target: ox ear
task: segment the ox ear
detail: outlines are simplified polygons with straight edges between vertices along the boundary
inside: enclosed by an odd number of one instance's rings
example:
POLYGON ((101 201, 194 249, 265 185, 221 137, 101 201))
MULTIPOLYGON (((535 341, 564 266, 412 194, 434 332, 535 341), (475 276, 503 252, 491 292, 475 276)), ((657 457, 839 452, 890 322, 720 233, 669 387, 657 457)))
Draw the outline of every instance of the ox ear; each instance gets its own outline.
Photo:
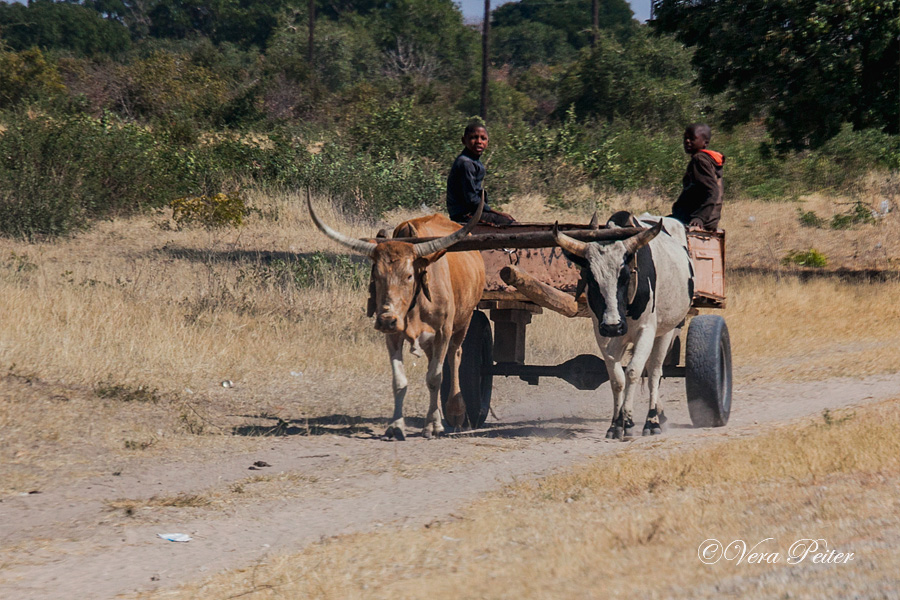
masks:
POLYGON ((445 255, 447 251, 445 250, 441 250, 435 253, 422 257, 416 258, 414 262, 414 266, 418 269, 420 264, 423 265, 421 268, 425 268, 432 263, 434 263, 445 255))
POLYGON ((582 269, 589 269, 589 262, 587 259, 580 256, 576 254, 571 253, 563 248, 563 253, 566 258, 577 266, 582 269))
POLYGON ((432 301, 429 287, 427 267, 433 262, 442 256, 446 251, 441 251, 428 257, 422 257, 415 259, 413 264, 414 268, 415 277, 423 294, 429 302, 432 301))
POLYGON ((376 288, 374 275, 375 268, 373 263, 370 276, 369 289, 369 294, 367 302, 367 317, 370 318, 374 316, 376 309, 376 288))

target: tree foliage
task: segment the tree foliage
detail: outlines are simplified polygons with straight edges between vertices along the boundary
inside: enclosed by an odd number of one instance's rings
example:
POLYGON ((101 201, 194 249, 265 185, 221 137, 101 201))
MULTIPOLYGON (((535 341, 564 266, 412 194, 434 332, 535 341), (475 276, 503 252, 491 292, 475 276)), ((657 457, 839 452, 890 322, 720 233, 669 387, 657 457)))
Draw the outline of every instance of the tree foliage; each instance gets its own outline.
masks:
POLYGON ((845 121, 860 129, 875 127, 896 134, 900 125, 900 4, 897 0, 779 0, 654 0, 656 31, 674 33, 681 42, 696 48, 693 61, 701 88, 709 94, 725 93, 731 105, 726 118, 731 125, 764 115, 770 132, 781 147, 817 147, 837 134, 845 121))
MULTIPOLYGON (((569 62, 576 54, 578 50, 590 45, 592 34, 592 0, 522 0, 503 4, 492 12, 493 62, 519 68, 526 68, 535 64, 556 64, 569 62)), ((632 22, 633 14, 626 0, 599 0, 599 30, 604 31, 628 29, 632 22)))
POLYGON ((68 50, 78 55, 115 54, 126 50, 130 45, 130 36, 127 28, 118 22, 104 19, 94 10, 74 3, 45 0, 34 0, 27 5, 15 3, 0 3, 0 36, 13 50, 23 50, 36 46, 44 50, 68 50))
POLYGON ((598 117, 608 120, 625 119, 636 125, 662 127, 669 123, 684 123, 698 118, 702 102, 691 82, 690 54, 678 43, 666 36, 654 37, 648 34, 645 28, 635 28, 631 34, 622 39, 607 32, 600 34, 596 47, 583 49, 579 57, 566 71, 560 84, 559 97, 560 109, 574 105, 577 115, 598 117))
POLYGON ((62 82, 61 76, 55 66, 47 62, 41 50, 35 47, 19 52, 13 52, 3 51, 0 45, 0 109, 12 108, 23 101, 53 98, 65 93, 66 89, 62 82))

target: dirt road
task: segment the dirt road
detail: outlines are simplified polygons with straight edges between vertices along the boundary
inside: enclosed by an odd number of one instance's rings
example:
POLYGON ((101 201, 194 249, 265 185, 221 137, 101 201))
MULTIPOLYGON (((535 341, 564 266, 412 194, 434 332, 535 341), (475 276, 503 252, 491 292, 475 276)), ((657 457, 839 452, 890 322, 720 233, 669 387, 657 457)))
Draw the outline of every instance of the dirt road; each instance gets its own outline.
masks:
MULTIPOLYGON (((605 440, 611 401, 607 385, 594 392, 580 392, 556 381, 544 381, 536 388, 517 381, 497 381, 495 393, 513 399, 480 431, 427 442, 416 434, 403 443, 379 442, 375 435, 274 436, 264 449, 250 454, 225 451, 214 460, 198 461, 175 455, 38 494, 3 498, 0 504, 0 598, 103 598, 174 585, 222 570, 264 561, 269 554, 293 551, 322 538, 347 533, 422 526, 434 520, 454 519, 453 512, 473 499, 516 478, 538 475, 594 456, 644 444, 681 446, 763 431, 767 425, 900 395, 900 374, 859 380, 835 380, 812 383, 750 384, 736 387, 731 422, 723 429, 694 430, 690 425, 681 380, 665 380, 663 393, 669 429, 662 437, 640 438, 625 443, 605 440), (187 533, 194 539, 186 544, 161 540, 157 533, 187 533)), ((643 401, 635 410, 640 416, 646 405, 643 401)))

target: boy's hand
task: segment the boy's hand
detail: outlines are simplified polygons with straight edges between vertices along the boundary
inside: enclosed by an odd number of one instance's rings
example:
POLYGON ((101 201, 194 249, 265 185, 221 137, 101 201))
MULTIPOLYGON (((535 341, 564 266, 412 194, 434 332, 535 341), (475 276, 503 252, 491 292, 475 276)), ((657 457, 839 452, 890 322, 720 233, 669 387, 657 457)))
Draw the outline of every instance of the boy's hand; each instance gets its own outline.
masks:
POLYGON ((695 218, 691 220, 689 224, 689 228, 693 228, 702 229, 703 227, 703 223, 701 219, 695 218))

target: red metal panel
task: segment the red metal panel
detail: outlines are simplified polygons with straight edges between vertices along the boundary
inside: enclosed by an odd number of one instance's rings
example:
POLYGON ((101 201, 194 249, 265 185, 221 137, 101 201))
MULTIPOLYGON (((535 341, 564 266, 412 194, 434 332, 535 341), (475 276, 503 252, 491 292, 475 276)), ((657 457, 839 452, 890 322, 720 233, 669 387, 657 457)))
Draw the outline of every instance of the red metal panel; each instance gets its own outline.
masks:
POLYGON ((692 258, 694 273, 694 306, 723 308, 725 300, 725 279, 724 275, 725 253, 725 232, 720 230, 716 232, 696 231, 689 231, 687 236, 689 252, 692 258))

